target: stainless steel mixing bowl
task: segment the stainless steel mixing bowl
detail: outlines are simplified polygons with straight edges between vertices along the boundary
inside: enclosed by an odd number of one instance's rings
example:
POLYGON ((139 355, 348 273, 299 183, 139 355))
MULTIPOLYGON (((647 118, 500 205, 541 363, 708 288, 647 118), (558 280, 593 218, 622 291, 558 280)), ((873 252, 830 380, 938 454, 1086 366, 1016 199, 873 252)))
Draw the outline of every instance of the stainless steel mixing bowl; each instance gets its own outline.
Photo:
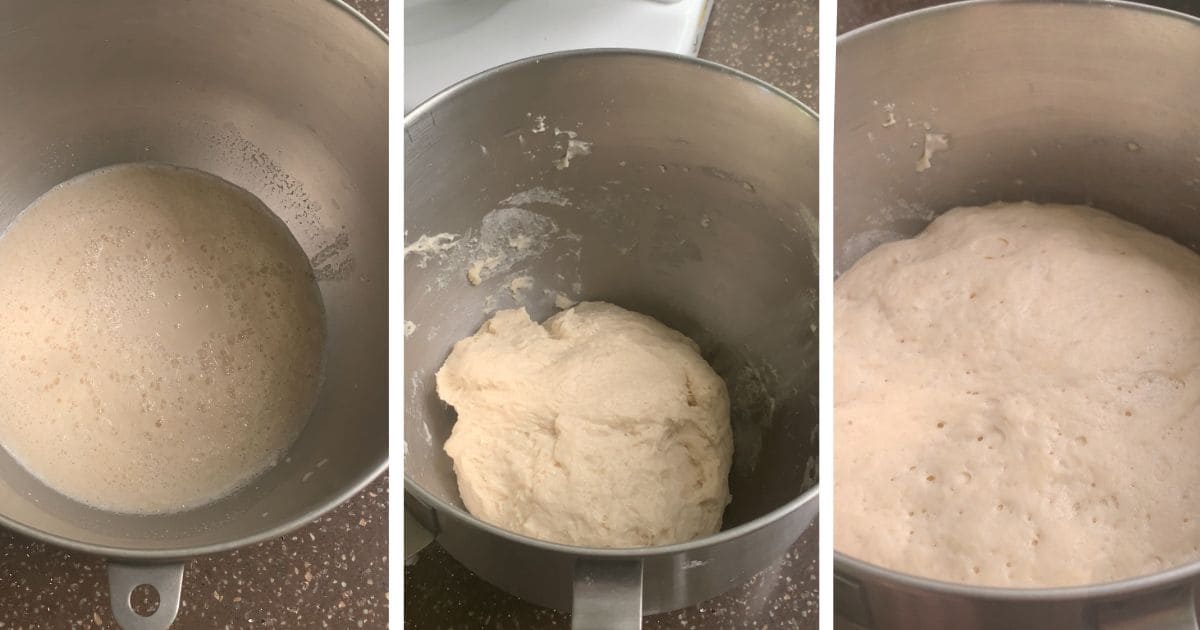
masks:
MULTIPOLYGON (((834 258, 839 273, 879 243, 916 234, 936 215, 956 206, 986 204, 997 200, 1084 203, 1105 209, 1200 251, 1200 22, 1182 15, 1138 5, 1112 2, 988 2, 961 3, 904 15, 849 33, 839 40, 835 137, 834 258), (933 153, 929 169, 917 172, 927 133, 948 135, 948 149, 933 153)), ((1197 628, 1193 591, 1200 585, 1200 562, 1150 576, 1081 588, 1005 589, 954 585, 900 574, 836 553, 836 610, 840 620, 883 630, 938 628, 1197 628)))
POLYGON ((406 120, 406 243, 444 234, 441 253, 411 251, 405 261, 406 320, 405 469, 406 503, 452 555, 481 577, 529 601, 573 613, 576 627, 635 627, 641 614, 679 608, 723 592, 781 557, 816 514, 817 401, 817 121, 800 103, 765 84, 726 68, 689 58, 627 51, 593 51, 546 56, 502 67, 466 81, 421 105, 406 120), (533 540, 486 524, 464 511, 449 458, 442 449, 456 416, 436 395, 434 376, 456 341, 475 332, 491 311, 523 304, 537 320, 553 314, 558 293, 576 300, 605 300, 654 317, 692 337, 731 388, 736 451, 731 495, 722 533, 688 543, 647 549, 611 550, 575 547, 533 540), (503 265, 476 287, 467 282, 467 270, 504 221, 527 228, 546 251, 503 265), (513 292, 512 280, 530 276, 534 286, 513 292), (574 141, 578 155, 562 164, 574 141))
POLYGON ((379 31, 341 3, 307 0, 205 0, 134 0, 37 2, 0 0, 0 77, 8 88, 0 102, 0 230, 48 188, 81 173, 118 162, 159 161, 211 172, 256 194, 285 221, 314 264, 326 308, 328 333, 325 381, 310 422, 284 461, 244 490, 207 506, 168 516, 129 516, 95 510, 63 497, 37 481, 0 449, 0 525, 51 544, 110 558, 110 584, 115 617, 127 630, 168 627, 176 614, 185 557, 221 551, 278 536, 311 520, 355 493, 384 469, 387 462, 387 41, 379 31), (129 592, 143 582, 158 589, 161 605, 153 617, 140 617, 129 606, 129 592))

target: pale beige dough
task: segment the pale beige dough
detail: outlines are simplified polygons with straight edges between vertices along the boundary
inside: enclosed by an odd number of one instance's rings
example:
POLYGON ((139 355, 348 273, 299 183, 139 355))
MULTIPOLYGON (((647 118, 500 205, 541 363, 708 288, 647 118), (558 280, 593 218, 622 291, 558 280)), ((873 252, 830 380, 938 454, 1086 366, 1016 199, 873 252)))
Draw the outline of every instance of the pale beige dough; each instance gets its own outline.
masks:
POLYGON ((453 460, 461 495, 468 510, 484 521, 531 537, 568 544, 597 547, 641 547, 687 541, 720 530, 723 509, 729 503, 728 476, 733 451, 726 388, 690 339, 651 318, 603 302, 585 302, 553 316, 542 325, 532 322, 523 309, 498 311, 476 334, 457 343, 437 375, 437 392, 459 415, 444 449, 453 460))
POLYGON ((1199 255, 1169 240, 1090 208, 1018 204, 956 209, 937 219, 917 238, 882 245, 865 256, 835 283, 835 547, 846 554, 900 571, 949 581, 1002 586, 1040 587, 1091 584, 1145 574, 1200 558, 1200 265, 1199 255))
POLYGON ((252 195, 208 174, 162 165, 126 165, 102 169, 68 181, 36 200, 0 239, 0 445, 49 486, 77 500, 105 510, 134 513, 171 512, 207 503, 240 487, 273 463, 304 426, 317 392, 324 336, 323 309, 308 260, 285 226, 252 195))

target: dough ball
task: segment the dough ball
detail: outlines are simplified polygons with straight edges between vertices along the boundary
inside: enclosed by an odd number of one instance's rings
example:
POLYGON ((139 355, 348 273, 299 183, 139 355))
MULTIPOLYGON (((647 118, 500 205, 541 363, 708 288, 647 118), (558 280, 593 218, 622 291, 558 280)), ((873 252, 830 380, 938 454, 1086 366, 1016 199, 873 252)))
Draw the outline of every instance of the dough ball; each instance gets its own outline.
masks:
POLYGON ((603 302, 586 302, 537 324, 521 309, 498 311, 476 334, 457 343, 436 377, 439 396, 455 408, 458 418, 444 448, 453 461, 462 498, 470 513, 494 525, 538 539, 581 546, 624 548, 680 543, 719 531, 724 507, 729 503, 728 476, 733 451, 726 386, 688 338, 651 318, 603 302))
POLYGON ((883 245, 866 255, 835 283, 835 547, 852 556, 900 571, 950 581, 1000 586, 1041 587, 1092 584, 1147 574, 1200 558, 1200 325, 1200 256, 1172 241, 1092 208, 1024 204, 952 209, 915 238, 883 245))

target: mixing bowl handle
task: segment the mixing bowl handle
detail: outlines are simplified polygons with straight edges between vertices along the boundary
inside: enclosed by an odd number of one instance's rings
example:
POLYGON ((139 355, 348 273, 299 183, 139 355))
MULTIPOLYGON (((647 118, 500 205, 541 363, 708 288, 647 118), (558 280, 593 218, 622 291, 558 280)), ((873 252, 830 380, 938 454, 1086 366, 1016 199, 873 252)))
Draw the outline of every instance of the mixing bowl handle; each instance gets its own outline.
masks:
POLYGON ((406 506, 404 513, 404 556, 406 565, 414 562, 418 553, 435 539, 435 535, 420 522, 406 506))
POLYGON ((643 586, 643 564, 641 559, 612 559, 580 558, 575 561, 572 614, 572 630, 639 630, 641 626, 643 586))
POLYGON ((179 609, 184 568, 184 564, 129 565, 109 560, 108 571, 111 609, 118 624, 123 630, 167 630, 174 622, 179 609), (148 585, 157 591, 160 605, 151 616, 142 616, 133 609, 131 599, 134 590, 140 585, 148 585))
POLYGON ((411 564, 416 561, 417 554, 436 538, 438 530, 437 512, 405 491, 404 498, 404 556, 406 565, 411 564))
POLYGON ((1189 585, 1126 601, 1106 604, 1096 612, 1097 630, 1138 630, 1146 628, 1153 628, 1157 630, 1197 630, 1200 626, 1197 619, 1195 592, 1193 587, 1189 585))

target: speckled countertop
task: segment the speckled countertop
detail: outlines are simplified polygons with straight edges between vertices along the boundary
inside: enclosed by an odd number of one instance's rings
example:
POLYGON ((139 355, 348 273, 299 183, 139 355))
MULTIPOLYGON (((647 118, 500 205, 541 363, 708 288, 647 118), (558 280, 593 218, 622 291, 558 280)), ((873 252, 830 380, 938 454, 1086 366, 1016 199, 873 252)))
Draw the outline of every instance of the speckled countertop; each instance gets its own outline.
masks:
MULTIPOLYGON (((186 563, 181 608, 174 627, 181 630, 203 629, 288 628, 380 629, 388 626, 388 494, 386 473, 361 493, 321 519, 281 539, 230 552, 194 559, 186 563)), ((105 560, 44 545, 0 530, 0 630, 118 629, 110 614, 105 560)))
POLYGON ((766 81, 793 95, 816 111, 818 100, 818 0, 715 0, 699 56, 741 70, 766 81))
MULTIPOLYGON (((818 97, 818 0, 716 0, 699 56, 748 72, 777 86, 816 109, 818 97)), ((415 630, 466 629, 569 628, 569 617, 556 611, 538 607, 504 593, 470 573, 435 544, 422 551, 413 565, 404 567, 405 627, 415 630)), ((767 628, 817 629, 817 549, 818 531, 814 523, 779 561, 730 593, 688 609, 646 617, 642 626, 648 629, 767 628)))
MULTIPOLYGON (((283 538, 227 553, 187 561, 180 611, 174 626, 178 630, 269 628, 379 629, 388 627, 388 474, 383 474, 364 491, 324 517, 283 538)), ((110 612, 104 560, 47 546, 0 529, 0 630, 118 629, 110 612)), ((387 0, 351 0, 347 2, 387 31, 387 0)))

